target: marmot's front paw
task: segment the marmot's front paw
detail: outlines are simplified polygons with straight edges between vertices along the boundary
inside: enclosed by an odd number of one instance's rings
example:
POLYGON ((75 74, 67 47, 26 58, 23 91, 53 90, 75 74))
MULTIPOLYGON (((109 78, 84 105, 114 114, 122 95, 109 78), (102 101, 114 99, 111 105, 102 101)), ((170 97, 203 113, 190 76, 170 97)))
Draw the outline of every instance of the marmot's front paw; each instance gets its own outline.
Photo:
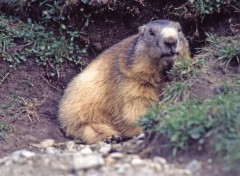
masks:
POLYGON ((104 141, 105 142, 109 144, 111 144, 122 143, 123 141, 123 137, 117 135, 113 135, 111 136, 106 138, 104 141))

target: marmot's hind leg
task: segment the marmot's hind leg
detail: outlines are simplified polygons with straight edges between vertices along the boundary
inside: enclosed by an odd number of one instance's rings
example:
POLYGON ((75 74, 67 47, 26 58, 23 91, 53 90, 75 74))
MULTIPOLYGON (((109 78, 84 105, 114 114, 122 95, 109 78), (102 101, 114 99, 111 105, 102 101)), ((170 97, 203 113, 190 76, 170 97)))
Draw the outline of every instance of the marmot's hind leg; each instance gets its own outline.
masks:
POLYGON ((115 135, 119 135, 119 132, 118 132, 111 127, 110 125, 104 124, 90 124, 88 125, 82 126, 76 133, 75 138, 79 138, 81 139, 85 142, 89 144, 98 143, 96 142, 102 141, 111 136, 115 135))

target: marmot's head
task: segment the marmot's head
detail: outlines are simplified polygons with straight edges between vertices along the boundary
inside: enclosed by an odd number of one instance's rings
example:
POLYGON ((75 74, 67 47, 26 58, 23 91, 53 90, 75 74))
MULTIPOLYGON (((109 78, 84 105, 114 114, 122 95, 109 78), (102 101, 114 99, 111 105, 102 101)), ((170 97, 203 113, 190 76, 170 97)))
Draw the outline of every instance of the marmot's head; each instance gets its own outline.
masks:
POLYGON ((174 58, 175 56, 179 54, 179 48, 180 40, 183 36, 180 24, 177 22, 175 22, 167 20, 157 20, 149 23, 140 27, 139 28, 139 36, 141 41, 143 41, 142 44, 144 45, 143 47, 147 48, 149 57, 155 59, 160 59, 166 57, 174 58))

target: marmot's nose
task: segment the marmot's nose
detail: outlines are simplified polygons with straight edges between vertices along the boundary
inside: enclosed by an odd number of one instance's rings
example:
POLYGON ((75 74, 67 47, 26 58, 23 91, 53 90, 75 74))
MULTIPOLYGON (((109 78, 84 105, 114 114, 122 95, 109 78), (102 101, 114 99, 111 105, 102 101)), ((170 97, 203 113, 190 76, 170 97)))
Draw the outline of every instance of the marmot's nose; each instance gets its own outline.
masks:
POLYGON ((164 41, 164 44, 168 47, 172 48, 173 46, 173 48, 176 47, 177 43, 177 40, 173 40, 169 41, 164 41))

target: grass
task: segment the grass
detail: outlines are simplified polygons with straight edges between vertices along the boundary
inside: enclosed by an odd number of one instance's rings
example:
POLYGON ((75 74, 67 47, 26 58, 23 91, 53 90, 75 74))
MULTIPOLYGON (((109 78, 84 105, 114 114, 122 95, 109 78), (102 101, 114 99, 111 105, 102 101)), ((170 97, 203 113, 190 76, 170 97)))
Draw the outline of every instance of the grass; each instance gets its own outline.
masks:
POLYGON ((17 19, 7 19, 0 15, 0 58, 8 62, 10 67, 15 68, 19 64, 25 61, 30 58, 35 58, 37 63, 44 66, 49 66, 54 69, 49 75, 54 76, 59 72, 61 68, 61 64, 66 61, 69 61, 77 65, 83 65, 82 58, 87 56, 88 45, 83 43, 79 38, 81 36, 81 32, 75 31, 66 31, 64 35, 61 31, 57 32, 47 30, 46 28, 40 25, 23 23, 23 22, 17 19))
POLYGON ((0 140, 4 138, 5 134, 9 131, 10 131, 10 129, 9 125, 4 122, 0 120, 0 140))
POLYGON ((212 34, 207 34, 207 40, 208 44, 204 47, 202 48, 202 52, 206 53, 206 58, 208 59, 212 57, 213 56, 215 56, 221 67, 227 67, 231 62, 235 61, 238 66, 240 63, 240 35, 230 36, 219 36, 212 34))
POLYGON ((157 107, 153 107, 140 122, 140 123, 144 128, 146 132, 156 131, 160 135, 164 136, 169 142, 168 146, 172 149, 174 156, 178 150, 186 150, 194 143, 198 146, 195 148, 200 150, 204 148, 204 145, 209 144, 214 148, 216 153, 223 157, 224 155, 230 161, 234 163, 239 162, 240 150, 234 146, 239 146, 240 140, 239 136, 240 132, 240 86, 234 90, 228 91, 224 94, 220 94, 212 98, 203 100, 193 99, 195 100, 189 100, 177 104, 160 102, 160 103, 157 107))
POLYGON ((239 8, 240 9, 237 3, 239 2, 236 0, 190 0, 190 1, 194 6, 196 8, 202 19, 206 17, 204 16, 211 14, 216 13, 220 14, 219 13, 223 12, 225 8, 229 8, 229 7, 236 12, 239 12, 239 8))
POLYGON ((219 88, 218 95, 208 99, 197 99, 195 96, 193 99, 190 91, 191 85, 191 80, 201 74, 201 66, 211 59, 215 59, 216 63, 226 67, 231 63, 239 64, 239 49, 240 43, 239 36, 229 36, 221 37, 214 35, 208 35, 207 42, 208 43, 201 51, 200 55, 201 59, 187 60, 178 60, 172 70, 170 70, 169 74, 173 81, 166 85, 163 91, 161 101, 158 106, 152 107, 140 122, 147 133, 156 132, 165 142, 161 143, 161 146, 171 149, 174 156, 179 151, 186 151, 190 148, 196 151, 204 151, 206 150, 217 155, 223 163, 227 163, 225 170, 231 174, 240 173, 238 167, 240 163, 240 98, 240 88, 239 79, 237 75, 236 76, 231 84, 224 84, 219 88))
POLYGON ((196 76, 200 74, 199 69, 204 63, 204 59, 185 59, 181 59, 176 61, 173 67, 168 73, 169 77, 176 81, 181 81, 186 80, 192 77, 196 76))
POLYGON ((165 103, 170 102, 175 103, 188 100, 190 96, 190 92, 189 90, 191 87, 191 83, 187 82, 189 81, 182 82, 178 81, 180 82, 172 82, 168 84, 165 86, 163 91, 161 95, 162 99, 161 101, 165 103))
POLYGON ((204 60, 202 59, 193 60, 185 59, 180 59, 175 62, 175 63, 173 67, 168 73, 169 77, 172 81, 165 86, 161 95, 161 101, 165 103, 172 102, 170 103, 175 103, 188 100, 192 96, 189 90, 190 90, 191 86, 192 86, 190 78, 198 76, 200 73, 199 69, 200 69, 204 62, 204 60))

